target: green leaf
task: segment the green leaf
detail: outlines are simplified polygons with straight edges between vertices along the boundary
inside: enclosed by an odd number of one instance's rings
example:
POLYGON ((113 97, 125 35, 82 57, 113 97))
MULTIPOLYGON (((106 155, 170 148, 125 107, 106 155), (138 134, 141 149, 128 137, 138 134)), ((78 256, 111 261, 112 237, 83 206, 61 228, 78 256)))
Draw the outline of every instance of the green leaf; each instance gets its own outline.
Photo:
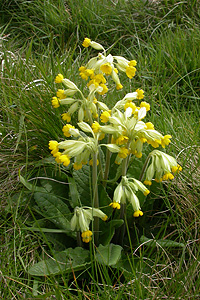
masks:
POLYGON ((71 232, 71 228, 70 223, 71 213, 67 205, 61 200, 57 197, 46 193, 45 193, 38 192, 34 193, 34 198, 37 204, 41 210, 42 215, 45 215, 47 219, 54 223, 58 228, 66 230, 66 232, 71 232))
POLYGON ((103 212, 106 213, 107 216, 110 217, 112 213, 113 209, 112 210, 110 206, 109 208, 109 204, 113 201, 112 200, 109 196, 106 190, 103 186, 99 184, 98 187, 99 201, 99 205, 103 212))
POLYGON ((35 185, 30 183, 26 180, 20 175, 19 176, 20 181, 28 190, 32 191, 41 192, 46 192, 46 191, 43 187, 39 187, 35 185))
POLYGON ((100 236, 100 243, 104 245, 105 245, 109 244, 113 237, 115 233, 115 229, 116 229, 123 225, 124 221, 121 219, 117 219, 113 220, 110 220, 112 221, 102 223, 100 227, 103 233, 100 236))
POLYGON ((92 197, 91 195, 90 180, 90 167, 86 165, 84 165, 81 169, 77 171, 75 169, 73 172, 73 176, 75 180, 77 188, 80 198, 82 205, 89 206, 87 205, 91 205, 91 201, 92 197))
POLYGON ((73 177, 69 177, 68 175, 69 189, 71 198, 71 202, 70 203, 73 208, 75 208, 75 207, 80 205, 79 193, 78 192, 77 188, 76 183, 73 177))
POLYGON ((85 269, 90 263, 90 252, 87 250, 80 247, 73 248, 75 249, 69 248, 56 254, 51 258, 43 260, 37 263, 30 268, 28 272, 29 274, 34 276, 38 276, 57 275, 63 273, 70 273, 73 271, 77 271, 85 269))
POLYGON ((14 150, 14 154, 15 154, 18 148, 20 142, 24 127, 24 123, 25 115, 22 114, 20 117, 19 122, 19 132, 18 137, 16 142, 16 146, 14 150))
POLYGON ((116 169, 116 164, 112 164, 110 170, 109 174, 109 178, 114 176, 115 177, 109 180, 106 181, 109 183, 113 183, 117 182, 117 181, 120 177, 122 173, 122 164, 120 164, 116 169))
POLYGON ((156 247, 156 245, 157 245, 163 248, 174 247, 180 247, 184 248, 186 246, 182 243, 176 242, 172 240, 161 240, 163 239, 158 240, 150 239, 144 236, 141 236, 140 241, 141 243, 145 243, 147 246, 152 247, 156 247))
POLYGON ((109 244, 105 246, 101 245, 100 244, 96 251, 96 258, 99 263, 104 264, 108 266, 114 266, 119 260, 121 256, 121 252, 123 248, 121 246, 113 244, 109 244))

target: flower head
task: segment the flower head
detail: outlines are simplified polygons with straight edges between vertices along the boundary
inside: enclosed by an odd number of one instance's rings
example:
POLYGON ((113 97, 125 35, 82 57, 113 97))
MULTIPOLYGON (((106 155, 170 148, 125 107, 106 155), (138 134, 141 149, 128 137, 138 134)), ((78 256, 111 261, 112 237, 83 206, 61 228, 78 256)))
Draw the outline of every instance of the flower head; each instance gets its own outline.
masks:
POLYGON ((104 111, 101 115, 100 118, 102 123, 107 123, 109 119, 109 118, 111 115, 108 111, 104 111))
POLYGON ((136 72, 136 68, 132 66, 128 66, 126 69, 126 74, 128 78, 132 79, 134 77, 136 72))
POLYGON ((149 155, 151 159, 151 163, 148 167, 146 173, 146 177, 144 183, 145 184, 147 185, 151 185, 151 182, 154 177, 156 182, 161 182, 164 180, 171 180, 175 177, 172 173, 176 172, 179 168, 179 166, 177 163, 176 159, 169 155, 165 153, 158 150, 153 150, 149 155))
POLYGON ((141 100, 142 99, 144 98, 144 91, 142 89, 138 89, 136 90, 137 94, 137 99, 141 100))
POLYGON ((55 83, 62 83, 62 82, 64 78, 64 76, 63 75, 59 73, 56 77, 55 79, 55 83))
POLYGON ((71 220, 71 227, 72 231, 76 231, 74 230, 80 231, 82 232, 81 237, 82 235, 82 240, 87 243, 91 241, 92 233, 89 229, 90 222, 94 220, 92 219, 95 217, 101 218, 104 221, 108 220, 107 219, 107 215, 100 210, 100 209, 88 207, 76 207, 74 211, 74 214, 71 220))
POLYGON ((105 74, 107 75, 111 75, 112 71, 112 67, 108 61, 107 63, 103 64, 100 66, 100 70, 105 74))
POLYGON ((65 121, 70 122, 71 120, 71 115, 68 113, 63 113, 62 115, 62 119, 65 121))
POLYGON ((60 102, 58 98, 57 97, 53 97, 52 100, 52 105, 54 108, 58 108, 60 106, 60 102))
POLYGON ((83 47, 87 47, 86 48, 90 46, 91 42, 91 40, 89 38, 85 38, 82 44, 83 47))

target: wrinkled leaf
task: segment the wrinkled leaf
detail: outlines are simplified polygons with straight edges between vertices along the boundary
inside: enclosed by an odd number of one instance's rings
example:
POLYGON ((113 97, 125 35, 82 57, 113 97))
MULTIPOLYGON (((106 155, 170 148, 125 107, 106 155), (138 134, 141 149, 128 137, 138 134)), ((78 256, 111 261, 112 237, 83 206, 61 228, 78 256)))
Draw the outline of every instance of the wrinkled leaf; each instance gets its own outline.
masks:
POLYGON ((29 274, 34 276, 38 276, 57 275, 63 273, 70 273, 73 271, 78 271, 86 268, 90 263, 90 252, 87 250, 80 247, 78 247, 73 249, 69 248, 63 251, 56 254, 51 258, 43 260, 39 262, 32 266, 29 270, 29 274))
POLYGON ((90 180, 90 167, 86 165, 84 165, 81 170, 75 171, 74 169, 73 174, 73 176, 75 180, 77 188, 80 198, 82 205, 86 205, 87 206, 91 204, 91 199, 92 199, 91 195, 90 180))
POLYGON ((103 212, 106 213, 107 216, 110 217, 112 213, 113 209, 110 209, 112 208, 108 206, 112 201, 112 200, 109 196, 106 190, 103 186, 99 184, 98 187, 99 201, 99 205, 103 212))
POLYGON ((75 208, 75 207, 80 205, 79 194, 77 188, 76 183, 73 177, 69 177, 68 175, 69 188, 71 199, 70 203, 73 208, 75 208))
POLYGON ((101 228, 103 233, 100 236, 100 243, 104 245, 105 245, 109 244, 113 237, 116 229, 123 225, 124 221, 121 219, 115 219, 117 220, 112 220, 106 223, 101 224, 101 228))
POLYGON ((41 211, 42 215, 45 215, 47 219, 54 223, 58 228, 63 229, 66 231, 71 232, 70 220, 71 218, 71 213, 68 207, 64 202, 54 195, 49 194, 45 193, 38 192, 34 193, 34 198, 41 211))
POLYGON ((20 175, 19 176, 20 181, 28 190, 32 191, 41 192, 46 192, 46 191, 43 187, 39 187, 34 184, 29 183, 29 182, 20 175))
POLYGON ((97 248, 96 253, 96 258, 99 263, 104 264, 108 266, 114 266, 119 260, 121 256, 122 247, 118 245, 113 244, 109 244, 105 246, 101 245, 97 248))

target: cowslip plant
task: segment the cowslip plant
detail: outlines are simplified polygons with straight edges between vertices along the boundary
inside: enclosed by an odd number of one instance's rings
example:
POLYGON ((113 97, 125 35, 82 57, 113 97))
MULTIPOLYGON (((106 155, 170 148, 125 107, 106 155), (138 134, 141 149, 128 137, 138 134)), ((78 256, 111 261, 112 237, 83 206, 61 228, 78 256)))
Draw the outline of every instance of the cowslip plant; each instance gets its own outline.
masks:
POLYGON ((90 165, 92 169, 91 175, 92 179, 92 201, 88 198, 88 206, 81 205, 75 207, 73 216, 71 220, 71 230, 77 232, 77 239, 80 246, 80 234, 84 243, 91 243, 93 235, 95 244, 99 245, 99 218, 106 221, 108 216, 100 209, 102 205, 99 201, 99 183, 106 189, 111 166, 111 156, 115 156, 115 163, 120 166, 120 174, 112 195, 112 199, 106 206, 121 211, 120 218, 124 219, 126 212, 125 206, 130 203, 133 209, 133 217, 142 217, 144 213, 141 208, 139 196, 136 192, 141 191, 146 197, 151 191, 146 187, 151 185, 153 179, 157 182, 171 180, 182 168, 173 157, 157 149, 149 153, 144 164, 140 178, 128 177, 128 169, 134 158, 141 159, 144 147, 149 144, 152 148, 166 147, 171 141, 171 135, 163 135, 155 129, 153 123, 144 121, 151 105, 144 101, 144 91, 141 89, 125 94, 120 79, 121 73, 125 73, 128 78, 132 79, 136 73, 136 60, 130 61, 121 56, 113 56, 105 50, 103 46, 85 37, 82 45, 86 48, 91 47, 101 52, 89 60, 84 66, 80 66, 79 70, 81 78, 86 82, 86 88, 82 91, 71 81, 60 74, 56 76, 55 83, 59 85, 56 95, 52 99, 52 104, 55 109, 64 104, 68 109, 62 114, 62 118, 66 123, 62 129, 64 137, 62 141, 49 141, 49 148, 57 163, 67 168, 71 163, 77 172, 85 165, 90 165), (113 107, 108 107, 102 100, 109 97, 109 92, 113 92, 113 86, 124 95, 113 107), (71 124, 72 114, 77 121, 71 124), (102 152, 105 156, 105 160, 103 160, 102 152))

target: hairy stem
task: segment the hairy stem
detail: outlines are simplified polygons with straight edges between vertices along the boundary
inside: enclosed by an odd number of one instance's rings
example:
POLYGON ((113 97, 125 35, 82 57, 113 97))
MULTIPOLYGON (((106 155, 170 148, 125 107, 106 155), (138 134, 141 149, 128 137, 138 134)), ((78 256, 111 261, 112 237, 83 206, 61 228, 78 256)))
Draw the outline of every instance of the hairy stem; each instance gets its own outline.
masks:
MULTIPOLYGON (((97 175, 97 153, 94 153, 93 156, 93 161, 92 174, 92 178, 93 196, 93 207, 95 208, 99 208, 98 190, 97 175)), ((96 245, 98 245, 99 233, 99 219, 96 217, 94 217, 93 229, 94 231, 94 240, 96 245)))
POLYGON ((81 234, 79 230, 77 233, 77 243, 78 247, 82 247, 83 245, 82 246, 81 234))
MULTIPOLYGON (((111 153, 107 147, 106 154, 106 160, 105 169, 104 176, 103 181, 104 179, 103 186, 106 187, 108 177, 109 173, 110 165, 110 161, 111 153)), ((108 144, 112 143, 111 142, 112 137, 111 133, 108 137, 108 144)))
POLYGON ((141 173, 139 177, 139 180, 142 181, 147 168, 150 158, 149 154, 143 166, 141 173))

